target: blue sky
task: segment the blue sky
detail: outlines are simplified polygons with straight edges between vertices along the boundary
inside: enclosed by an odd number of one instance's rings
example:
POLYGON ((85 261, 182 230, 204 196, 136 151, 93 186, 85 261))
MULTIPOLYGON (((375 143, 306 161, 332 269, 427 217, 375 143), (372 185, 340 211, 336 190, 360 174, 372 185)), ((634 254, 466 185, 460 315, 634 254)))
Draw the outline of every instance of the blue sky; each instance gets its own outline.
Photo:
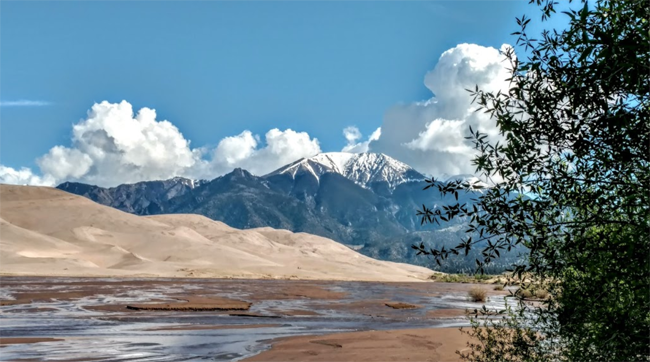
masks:
POLYGON ((169 120, 194 147, 214 148, 225 137, 240 135, 245 129, 260 137, 258 148, 265 144, 264 135, 272 128, 296 130, 318 139, 321 151, 338 151, 347 144, 342 132, 345 127, 356 126, 365 137, 381 126, 388 110, 395 106, 429 99, 433 95, 423 82, 425 74, 434 68, 443 52, 463 42, 497 49, 504 43, 515 43, 510 33, 516 30, 515 16, 535 11, 524 1, 313 2, 309 1, 270 2, 181 1, 74 1, 64 2, 2 1, 0 18, 0 163, 9 168, 29 167, 38 172, 36 160, 56 145, 71 147, 72 125, 88 117, 87 113, 94 103, 128 101, 136 111, 144 107, 156 109, 158 121, 169 120), (44 103, 12 104, 22 100, 44 103))

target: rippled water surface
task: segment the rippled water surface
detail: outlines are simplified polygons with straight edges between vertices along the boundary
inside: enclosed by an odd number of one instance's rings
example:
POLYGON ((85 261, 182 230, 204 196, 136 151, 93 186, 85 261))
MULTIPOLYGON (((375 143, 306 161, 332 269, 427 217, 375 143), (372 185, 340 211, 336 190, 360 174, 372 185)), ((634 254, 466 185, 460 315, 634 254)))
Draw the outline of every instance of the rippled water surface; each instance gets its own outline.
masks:
MULTIPOLYGON (((47 278, 1 277, 0 301, 31 299, 32 303, 0 306, 0 337, 44 337, 62 339, 61 341, 6 345, 0 349, 0 360, 73 360, 126 361, 239 360, 269 348, 271 339, 290 336, 368 330, 459 326, 468 324, 464 317, 434 318, 427 313, 439 309, 481 308, 481 304, 470 302, 466 297, 469 286, 460 284, 426 283, 313 282, 280 280, 248 280, 47 278), (116 306, 154 301, 175 301, 189 295, 238 299, 253 302, 250 312, 256 316, 233 316, 226 312, 132 311, 120 308, 112 310, 96 310, 97 306, 116 306), (300 289, 304 287, 340 293, 338 297, 301 295, 300 289), (388 300, 418 305, 422 308, 397 310, 384 306, 388 300), (223 329, 166 330, 162 328, 189 326, 218 326, 223 329), (290 315, 297 310, 313 312, 317 315, 290 315), (255 324, 256 328, 228 328, 255 324), (28 293, 50 293, 47 297, 28 293)), ((491 295, 487 303, 490 308, 501 309, 504 304, 503 295, 491 295)))

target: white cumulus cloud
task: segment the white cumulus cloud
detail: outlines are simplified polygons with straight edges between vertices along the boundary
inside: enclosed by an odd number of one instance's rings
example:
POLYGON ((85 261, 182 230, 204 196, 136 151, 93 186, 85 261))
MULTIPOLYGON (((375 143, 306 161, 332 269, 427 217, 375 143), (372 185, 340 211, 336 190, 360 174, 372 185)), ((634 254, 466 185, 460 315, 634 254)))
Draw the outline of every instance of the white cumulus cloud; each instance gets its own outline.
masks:
MULTIPOLYGON (((481 90, 494 91, 509 89, 506 79, 510 76, 504 56, 498 49, 471 44, 460 44, 442 54, 433 70, 429 71, 424 78, 424 84, 433 93, 431 98, 425 101, 394 106, 386 112, 381 128, 381 137, 369 143, 368 149, 373 152, 382 152, 398 159, 423 172, 436 176, 452 175, 473 173, 476 169, 471 164, 474 153, 471 143, 463 138, 469 134, 469 125, 493 137, 498 137, 498 130, 494 121, 487 114, 474 112, 476 108, 467 89, 474 89, 477 84, 481 90)), ((503 45, 501 49, 503 52, 510 45, 503 45)))
POLYGON ((52 147, 48 153, 37 159, 42 177, 25 168, 18 170, 0 165, 0 183, 43 185, 54 185, 66 181, 76 181, 103 186, 114 186, 120 184, 151 180, 169 179, 176 176, 211 179, 228 172, 237 167, 242 167, 257 175, 265 174, 299 158, 313 156, 321 151, 318 140, 305 133, 287 129, 283 131, 275 128, 268 131, 262 143, 260 137, 247 130, 238 135, 223 138, 214 149, 193 148, 176 126, 166 120, 157 120, 156 110, 144 107, 135 114, 131 104, 125 101, 114 103, 104 102, 93 105, 87 117, 73 126, 71 145, 67 147, 59 145, 52 147))
POLYGON ((245 131, 236 136, 223 138, 214 151, 211 163, 215 169, 222 173, 235 167, 241 167, 256 175, 263 175, 303 157, 310 157, 321 152, 318 140, 309 136, 306 132, 298 132, 288 129, 284 131, 274 128, 267 132, 265 136, 265 143, 264 147, 259 147, 260 139, 249 131, 245 131))
POLYGON ((142 108, 135 115, 132 105, 125 101, 118 103, 105 102, 93 105, 86 118, 73 126, 72 147, 56 146, 37 161, 43 175, 50 175, 59 182, 67 180, 77 180, 93 184, 111 186, 122 183, 130 183, 144 180, 163 179, 186 174, 200 162, 200 152, 190 149, 189 143, 175 126, 166 120, 156 120, 156 113, 154 109, 142 108))
POLYGON ((31 169, 24 167, 18 170, 6 166, 0 165, 0 183, 22 185, 45 186, 55 186, 55 180, 51 176, 43 177, 34 174, 31 169))
POLYGON ((369 142, 375 141, 379 139, 381 135, 381 128, 377 128, 370 136, 367 141, 360 142, 356 142, 363 137, 358 128, 353 126, 349 126, 351 127, 347 127, 342 131, 347 141, 347 145, 343 147, 342 151, 344 152, 359 153, 368 152, 369 148, 369 142))
POLYGON ((354 126, 348 126, 350 127, 346 127, 343 131, 344 136, 348 142, 348 146, 350 144, 354 144, 356 141, 362 137, 362 135, 358 128, 354 126))

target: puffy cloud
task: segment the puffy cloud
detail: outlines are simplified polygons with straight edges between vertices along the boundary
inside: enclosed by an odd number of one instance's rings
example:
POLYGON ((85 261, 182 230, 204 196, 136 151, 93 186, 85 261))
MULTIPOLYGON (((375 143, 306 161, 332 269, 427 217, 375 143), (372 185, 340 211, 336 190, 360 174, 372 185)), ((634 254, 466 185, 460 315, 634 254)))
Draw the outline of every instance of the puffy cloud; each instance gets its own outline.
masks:
POLYGON ((30 169, 25 168, 18 170, 0 165, 0 183, 43 185, 53 185, 66 181, 78 181, 103 186, 114 186, 119 184, 171 178, 177 176, 210 179, 231 171, 236 167, 242 167, 255 174, 262 175, 302 157, 309 157, 321 152, 318 140, 310 137, 307 133, 288 130, 272 129, 266 133, 264 145, 259 137, 247 130, 238 135, 223 138, 213 150, 202 148, 190 148, 190 141, 185 138, 176 126, 165 120, 157 120, 155 110, 143 107, 135 115, 132 105, 125 101, 114 103, 104 102, 93 105, 86 118, 73 126, 71 147, 55 146, 37 160, 42 176, 35 175, 30 169), (207 154, 212 159, 204 159, 207 154))
POLYGON ((75 178, 79 178, 87 174, 90 168, 93 164, 93 159, 88 155, 76 149, 72 149, 60 146, 54 146, 48 153, 38 160, 39 165, 44 174, 50 175, 56 179, 64 179, 70 177, 75 178))
POLYGON ((250 131, 247 130, 236 136, 228 137, 221 140, 215 150, 213 159, 214 163, 228 167, 228 168, 235 167, 242 161, 250 157, 255 151, 259 141, 259 137, 253 135, 250 131))
POLYGON ((370 136, 367 141, 357 143, 356 141, 362 138, 362 133, 355 127, 351 126, 344 129, 343 133, 348 143, 342 150, 344 152, 359 153, 368 152, 369 148, 369 142, 375 141, 379 139, 381 135, 381 128, 377 128, 370 136))
MULTIPOLYGON (((442 54, 433 70, 429 71, 424 78, 424 84, 434 95, 426 101, 398 105, 387 111, 381 127, 382 133, 379 139, 369 142, 368 149, 373 152, 383 152, 404 162, 423 172, 436 176, 474 173, 475 169, 471 164, 474 153, 471 143, 463 138, 469 133, 469 125, 493 137, 498 137, 498 130, 494 121, 487 114, 475 112, 476 106, 471 103, 471 96, 465 89, 474 89, 477 84, 482 90, 495 92, 509 88, 506 80, 510 75, 505 58, 497 49, 473 44, 460 44, 442 54)), ((503 45, 501 49, 504 52, 509 45, 503 45)))
POLYGON ((315 138, 311 138, 306 132, 296 132, 290 129, 282 131, 276 128, 267 132, 265 136, 265 146, 257 148, 260 142, 258 137, 252 135, 250 131, 245 131, 236 136, 223 138, 214 151, 211 163, 215 169, 222 173, 230 170, 234 167, 241 167, 254 174, 261 175, 271 172, 280 167, 303 157, 310 157, 321 152, 319 141, 315 138))
POLYGON ((362 135, 358 128, 354 126, 348 126, 350 127, 346 127, 343 131, 344 136, 348 142, 348 145, 353 144, 359 139, 363 136, 362 135))
POLYGON ((24 185, 47 186, 54 186, 55 180, 51 176, 43 177, 36 175, 28 168, 22 168, 19 170, 13 169, 13 168, 0 165, 0 183, 9 184, 24 185))
POLYGON ((156 113, 154 109, 142 108, 134 115, 132 105, 125 101, 115 104, 106 101, 93 105, 86 118, 73 126, 72 148, 56 146, 37 161, 44 175, 49 175, 58 181, 77 180, 94 184, 110 186, 124 183, 155 179, 163 179, 185 174, 201 161, 200 152, 191 150, 188 142, 176 127, 169 122, 156 120, 156 113))

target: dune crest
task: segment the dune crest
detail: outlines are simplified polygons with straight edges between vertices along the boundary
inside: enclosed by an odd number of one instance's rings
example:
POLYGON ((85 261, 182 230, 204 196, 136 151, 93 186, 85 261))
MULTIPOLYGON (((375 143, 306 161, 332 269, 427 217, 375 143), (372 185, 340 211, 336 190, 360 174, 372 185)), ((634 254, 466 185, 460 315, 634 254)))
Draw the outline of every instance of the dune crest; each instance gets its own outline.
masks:
POLYGON ((178 214, 143 217, 122 212, 54 188, 5 185, 0 185, 0 273, 6 275, 77 276, 140 276, 230 278, 272 278, 385 281, 424 281, 433 273, 430 269, 404 264, 380 261, 364 256, 332 240, 314 235, 267 228, 240 230, 202 216, 178 214))

